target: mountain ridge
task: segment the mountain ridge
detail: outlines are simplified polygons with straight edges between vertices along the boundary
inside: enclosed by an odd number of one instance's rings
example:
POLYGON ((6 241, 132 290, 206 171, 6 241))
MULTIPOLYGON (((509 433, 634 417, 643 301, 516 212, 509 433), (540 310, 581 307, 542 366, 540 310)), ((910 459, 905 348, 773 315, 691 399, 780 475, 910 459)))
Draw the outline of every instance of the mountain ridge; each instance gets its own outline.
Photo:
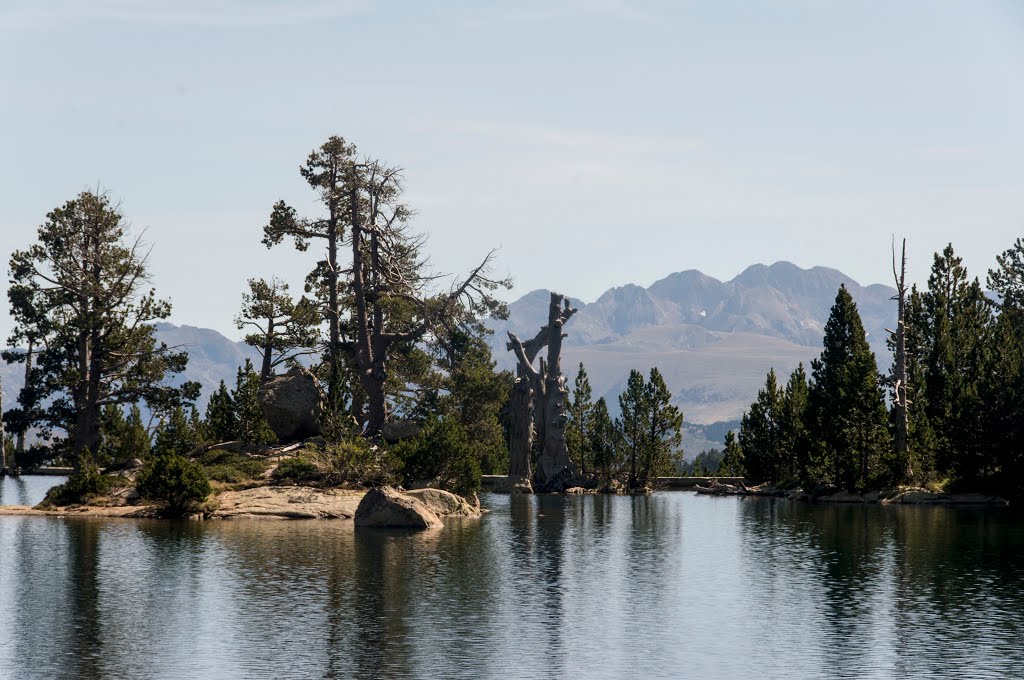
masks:
MULTIPOLYGON (((782 380, 802 361, 809 371, 809 360, 819 355, 824 325, 840 284, 846 285, 857 303, 881 371, 889 368, 884 329, 895 320, 894 289, 882 284, 863 286, 838 270, 825 267, 805 269, 784 261, 770 265, 754 264, 724 283, 695 269, 672 273, 645 287, 633 284, 611 287, 590 304, 572 300, 578 311, 564 329, 568 335, 563 347, 563 370, 571 384, 580 360, 585 364, 596 397, 605 396, 612 411, 618 411, 617 395, 623 390, 631 368, 646 372, 657 365, 689 424, 709 425, 736 420, 755 398, 768 370, 774 367, 782 380)), ((183 324, 158 323, 157 340, 188 350, 189 367, 172 381, 196 380, 204 387, 199 403, 201 410, 221 380, 233 386, 237 368, 248 358, 258 365, 258 352, 241 342, 231 340, 215 330, 183 324)), ((511 330, 523 337, 531 337, 547 318, 549 291, 537 288, 509 304, 509 320, 490 320, 492 351, 499 368, 514 368, 514 358, 505 348, 506 331, 511 330)), ((22 365, 0 364, 5 409, 14 405, 22 380, 22 365)), ((696 454, 684 441, 688 455, 696 454)))

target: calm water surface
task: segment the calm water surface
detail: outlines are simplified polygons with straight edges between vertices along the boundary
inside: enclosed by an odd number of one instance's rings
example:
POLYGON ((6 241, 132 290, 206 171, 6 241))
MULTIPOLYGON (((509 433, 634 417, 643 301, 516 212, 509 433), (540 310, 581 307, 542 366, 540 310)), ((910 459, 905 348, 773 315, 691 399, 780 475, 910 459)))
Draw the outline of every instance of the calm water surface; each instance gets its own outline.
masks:
MULTIPOLYGON (((766 499, 709 498, 667 491, 648 497, 484 497, 492 511, 480 520, 452 520, 443 531, 413 533, 358 530, 344 521, 242 521, 194 523, 16 517, 0 517, 0 678, 84 678, 613 677, 927 677, 1020 678, 1024 660, 1024 518, 999 510, 810 506, 766 499)), ((0 503, 33 502, 46 486, 14 488, 6 481, 0 503)))

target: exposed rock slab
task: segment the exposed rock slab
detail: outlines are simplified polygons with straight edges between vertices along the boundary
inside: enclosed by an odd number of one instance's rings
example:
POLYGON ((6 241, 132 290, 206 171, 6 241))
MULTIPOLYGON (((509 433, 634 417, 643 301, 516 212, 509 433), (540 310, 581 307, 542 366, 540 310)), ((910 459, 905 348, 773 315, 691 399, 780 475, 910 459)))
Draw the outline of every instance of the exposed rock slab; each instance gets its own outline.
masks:
POLYGON ((404 528, 424 529, 431 528, 441 528, 443 524, 436 514, 417 498, 400 492, 394 488, 386 486, 368 491, 360 502, 355 512, 355 525, 359 527, 404 528))
POLYGON ((44 509, 35 507, 20 505, 5 505, 0 507, 0 515, 9 516, 15 516, 100 517, 145 518, 158 516, 155 506, 75 506, 48 508, 44 509))
POLYGON ((407 495, 419 500, 438 517, 453 516, 479 517, 481 513, 479 507, 472 504, 466 499, 456 494, 444 490, 433 488, 425 488, 405 492, 407 495))
POLYGON ((314 376, 308 371, 300 367, 294 367, 284 374, 271 377, 259 388, 259 399, 262 411, 270 427, 281 441, 292 441, 319 435, 321 431, 320 419, 323 411, 322 392, 314 376))
POLYGON ((354 517, 365 492, 334 489, 320 489, 297 486, 269 486, 242 490, 222 492, 217 498, 219 506, 209 517, 216 519, 260 518, 275 519, 349 519, 354 517))

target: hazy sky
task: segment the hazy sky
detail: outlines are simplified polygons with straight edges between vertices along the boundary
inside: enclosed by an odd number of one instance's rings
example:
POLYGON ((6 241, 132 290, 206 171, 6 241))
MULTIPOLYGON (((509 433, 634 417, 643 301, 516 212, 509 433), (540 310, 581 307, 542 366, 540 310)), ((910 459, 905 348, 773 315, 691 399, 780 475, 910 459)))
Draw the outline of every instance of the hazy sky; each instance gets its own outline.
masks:
MULTIPOLYGON (((924 281, 933 252, 952 240, 972 274, 983 276, 998 254, 1024 233, 1024 3, 1014 0, 835 2, 820 0, 668 2, 591 1, 435 2, 196 0, 0 0, 0 256, 29 244, 46 212, 87 188, 104 187, 153 246, 151 268, 158 293, 174 300, 174 322, 213 327, 237 338, 232 322, 247 277, 277 274, 298 284, 315 259, 282 245, 269 253, 259 240, 271 206, 278 198, 313 211, 312 196, 296 171, 308 152, 332 134, 341 134, 365 152, 405 168, 409 196, 439 271, 465 271, 490 248, 500 246, 498 269, 516 278, 510 300, 537 287, 557 288, 589 301, 611 286, 632 282, 646 285, 674 271, 694 268, 726 280, 754 262, 835 266, 863 283, 890 282, 890 236, 908 237, 912 278, 924 281)), ((11 326, 3 303, 0 331, 5 338, 11 326)))

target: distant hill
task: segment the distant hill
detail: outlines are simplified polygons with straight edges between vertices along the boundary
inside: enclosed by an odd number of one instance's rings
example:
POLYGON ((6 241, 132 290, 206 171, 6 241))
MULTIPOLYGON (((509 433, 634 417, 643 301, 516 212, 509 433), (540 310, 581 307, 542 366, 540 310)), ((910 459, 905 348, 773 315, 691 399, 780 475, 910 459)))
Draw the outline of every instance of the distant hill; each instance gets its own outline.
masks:
MULTIPOLYGON (((767 371, 774 366, 783 381, 800 361, 809 368, 809 361, 820 354, 824 327, 839 286, 844 283, 857 303, 880 369, 887 371, 890 361, 885 345, 885 327, 892 326, 895 314, 894 289, 883 285, 862 286, 838 270, 821 267, 803 269, 787 262, 753 265, 726 283, 695 270, 675 273, 645 288, 631 284, 610 289, 590 305, 572 301, 579 311, 566 326, 567 337, 563 351, 563 371, 572 379, 581 360, 585 365, 596 396, 606 396, 612 409, 617 410, 616 396, 622 391, 630 370, 659 367, 689 423, 708 424, 738 419, 763 384, 767 371)), ((513 356, 505 350, 506 331, 512 329, 521 337, 531 337, 546 319, 549 291, 537 289, 509 305, 509 320, 493 322, 492 348, 500 367, 514 368, 513 356)), ((688 456, 698 452, 685 444, 688 456)))

